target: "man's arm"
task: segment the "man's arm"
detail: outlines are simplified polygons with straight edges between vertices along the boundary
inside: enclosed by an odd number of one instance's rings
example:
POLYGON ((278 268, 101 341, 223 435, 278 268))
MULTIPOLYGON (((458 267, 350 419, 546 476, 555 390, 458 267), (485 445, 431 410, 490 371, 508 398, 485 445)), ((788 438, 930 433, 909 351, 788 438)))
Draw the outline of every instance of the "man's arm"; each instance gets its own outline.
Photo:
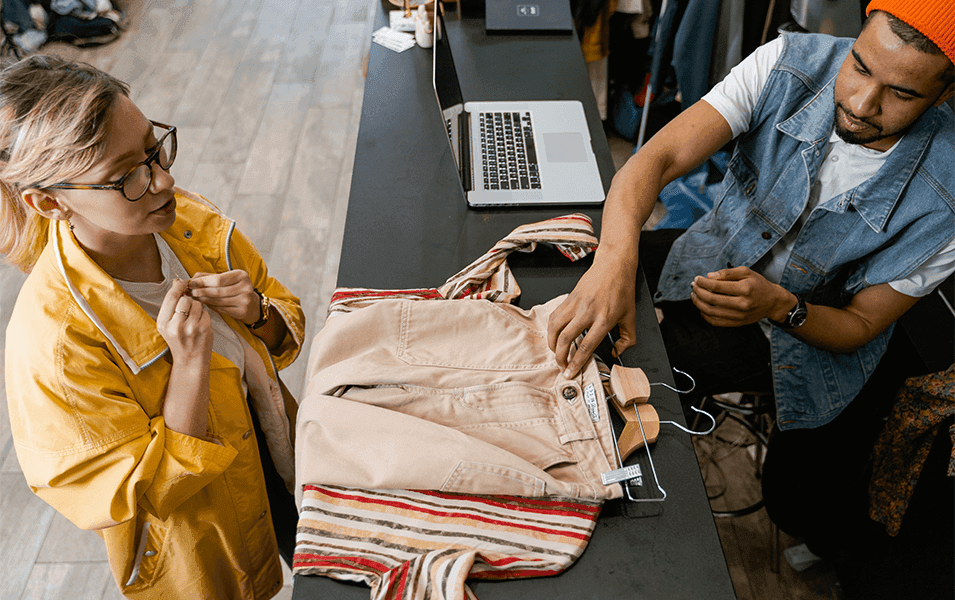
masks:
MULTIPOLYGON (((836 353, 847 353, 857 350, 881 333, 917 302, 918 298, 900 293, 886 283, 868 287, 857 293, 845 308, 837 308, 807 304, 808 315, 804 325, 787 332, 811 346, 836 353)), ((789 311, 796 305, 797 299, 795 295, 744 266, 720 271, 694 278, 691 298, 707 322, 722 327, 746 325, 767 318, 779 322, 784 321, 789 311)))
POLYGON ((722 115, 707 102, 701 100, 676 117, 642 147, 616 174, 604 206, 600 242, 591 268, 586 272, 570 295, 551 315, 548 326, 548 343, 568 376, 575 376, 606 334, 615 326, 619 326, 620 338, 615 345, 615 353, 619 354, 635 343, 635 282, 640 231, 651 213, 660 191, 669 183, 692 170, 732 139, 732 130, 722 115), (571 353, 572 342, 585 330, 589 331, 577 349, 571 353))

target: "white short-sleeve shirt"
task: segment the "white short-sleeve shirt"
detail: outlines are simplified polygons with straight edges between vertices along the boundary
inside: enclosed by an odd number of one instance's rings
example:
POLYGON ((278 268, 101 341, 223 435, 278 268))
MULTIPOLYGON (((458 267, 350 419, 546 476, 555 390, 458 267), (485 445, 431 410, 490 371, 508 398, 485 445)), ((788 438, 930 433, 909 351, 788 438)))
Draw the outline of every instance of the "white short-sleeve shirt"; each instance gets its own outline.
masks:
MULTIPOLYGON (((778 283, 798 233, 812 209, 820 203, 838 196, 862 183, 877 172, 889 154, 894 151, 898 144, 883 153, 859 145, 846 143, 833 131, 828 141, 823 164, 811 189, 807 207, 794 226, 754 268, 772 282, 778 283)), ((783 38, 779 37, 760 47, 733 69, 725 79, 716 85, 702 98, 721 114, 730 126, 735 137, 747 131, 755 105, 770 75, 784 48, 783 38)), ((930 293, 955 270, 955 239, 921 265, 906 278, 888 283, 895 291, 914 297, 920 297, 930 293)))

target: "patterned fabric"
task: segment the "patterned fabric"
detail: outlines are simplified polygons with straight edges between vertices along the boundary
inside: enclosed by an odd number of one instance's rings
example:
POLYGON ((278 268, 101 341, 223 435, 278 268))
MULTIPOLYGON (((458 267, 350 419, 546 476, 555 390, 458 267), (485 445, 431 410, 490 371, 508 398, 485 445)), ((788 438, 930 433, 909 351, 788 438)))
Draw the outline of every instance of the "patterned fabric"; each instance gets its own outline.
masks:
MULTIPOLYGON (((874 467, 869 489, 871 518, 884 524, 889 535, 897 535, 913 492, 942 420, 955 413, 955 363, 945 371, 908 379, 902 388, 886 424, 875 445, 873 456, 874 467)), ((948 476, 955 476, 955 450, 949 462, 948 476)), ((955 443, 955 424, 949 432, 955 443)))
POLYGON ((298 541, 293 568, 294 574, 323 575, 337 579, 363 582, 370 585, 372 600, 476 598, 465 584, 465 578, 499 580, 556 575, 571 565, 584 550, 592 534, 602 503, 559 498, 545 499, 470 495, 424 491, 366 490, 339 487, 306 485, 298 530, 298 541))
MULTIPOLYGON (((569 567, 588 545, 602 503, 562 498, 550 499, 472 495, 425 491, 377 490, 305 485, 293 569, 296 574, 322 575, 338 579, 364 582, 371 586, 373 600, 425 598, 475 598, 464 579, 507 579, 554 575, 569 567)), ((521 291, 505 259, 514 251, 533 252, 540 242, 553 245, 572 262, 584 257, 598 246, 591 219, 580 213, 520 226, 439 288, 392 290, 338 288, 333 295, 328 312, 328 319, 387 300, 437 300, 482 299, 499 303, 513 303, 521 291)))
POLYGON ((351 312, 380 301, 399 298, 407 300, 460 299, 484 299, 494 302, 511 303, 520 296, 520 289, 506 261, 508 255, 515 251, 530 253, 536 249, 538 243, 547 243, 553 245, 572 262, 584 257, 596 248, 597 241, 590 218, 582 214, 572 214, 518 227, 485 254, 450 278, 438 289, 379 290, 348 288, 339 288, 333 294, 329 309, 329 316, 344 312, 351 312))

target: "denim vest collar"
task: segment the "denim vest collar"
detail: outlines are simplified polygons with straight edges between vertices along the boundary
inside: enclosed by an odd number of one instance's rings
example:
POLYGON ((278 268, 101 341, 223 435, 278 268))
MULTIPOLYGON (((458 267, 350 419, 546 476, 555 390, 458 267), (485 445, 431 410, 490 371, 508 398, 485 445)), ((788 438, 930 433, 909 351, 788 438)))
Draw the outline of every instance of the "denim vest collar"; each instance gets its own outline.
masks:
MULTIPOLYGON (((850 192, 849 202, 874 232, 883 232, 894 209, 902 198, 904 188, 914 174, 937 129, 938 113, 930 109, 904 135, 893 152, 891 157, 877 174, 850 192), (856 198, 865 198, 865 202, 859 202, 856 198)), ((776 125, 779 131, 802 142, 817 146, 826 142, 831 134, 835 103, 834 97, 835 77, 832 77, 814 98, 792 116, 776 125)))

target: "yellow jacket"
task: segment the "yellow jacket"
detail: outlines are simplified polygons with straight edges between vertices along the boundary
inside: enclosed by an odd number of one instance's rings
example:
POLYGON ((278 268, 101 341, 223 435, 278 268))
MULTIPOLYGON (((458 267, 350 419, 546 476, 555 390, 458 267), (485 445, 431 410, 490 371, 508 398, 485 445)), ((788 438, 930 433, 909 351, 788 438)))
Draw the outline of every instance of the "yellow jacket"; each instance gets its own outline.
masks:
MULTIPOLYGON (((222 356, 212 354, 207 439, 193 438, 165 428, 162 411, 170 369, 167 346, 151 317, 84 253, 64 222, 53 222, 49 242, 19 294, 6 335, 6 385, 13 439, 23 472, 33 491, 80 528, 96 530, 105 541, 113 575, 125 595, 131 598, 271 598, 281 587, 282 575, 255 436, 239 370, 222 356)), ((223 316, 246 344, 246 379, 276 467, 292 490, 294 403, 282 389, 276 371, 290 364, 301 349, 305 319, 298 299, 267 273, 266 265, 250 241, 204 199, 177 189, 177 221, 162 235, 189 273, 244 269, 255 287, 271 299, 290 331, 273 356, 245 325, 223 316)))

